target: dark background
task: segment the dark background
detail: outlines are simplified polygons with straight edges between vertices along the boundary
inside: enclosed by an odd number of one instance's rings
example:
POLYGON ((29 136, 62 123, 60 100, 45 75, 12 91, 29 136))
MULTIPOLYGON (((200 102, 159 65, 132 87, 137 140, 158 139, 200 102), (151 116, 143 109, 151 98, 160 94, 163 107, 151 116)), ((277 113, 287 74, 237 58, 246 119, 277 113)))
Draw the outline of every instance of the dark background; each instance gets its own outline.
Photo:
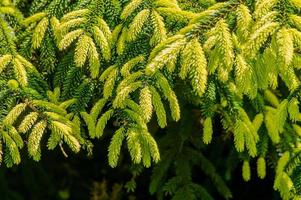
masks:
MULTIPOLYGON (((111 192, 114 184, 122 187, 126 181, 130 180, 131 176, 127 162, 127 158, 124 158, 123 165, 113 169, 108 166, 106 154, 106 141, 97 141, 94 150, 94 154, 91 158, 84 154, 71 155, 73 154, 68 152, 68 158, 65 158, 59 149, 52 151, 45 150, 42 155, 42 159, 39 163, 26 158, 27 156, 23 154, 23 160, 20 165, 8 169, 2 165, 0 172, 0 192, 1 200, 12 200, 16 199, 33 200, 52 200, 61 199, 82 200, 91 199, 93 200, 112 199, 111 192), (104 191, 100 185, 104 183, 106 179, 107 186, 104 191), (96 194, 95 198, 92 194, 96 194)), ((273 190, 273 174, 268 173, 264 180, 259 179, 256 174, 256 165, 251 165, 252 169, 252 174, 251 181, 247 182, 243 182, 240 165, 234 171, 231 180, 227 183, 231 190, 233 195, 233 199, 241 200, 262 199, 279 199, 278 193, 273 190)), ((118 199, 157 199, 149 194, 148 189, 148 185, 150 181, 151 169, 145 169, 137 179, 137 187, 135 193, 127 192, 124 188, 118 191, 118 199)), ((199 169, 192 172, 196 179, 204 181, 207 177, 199 173, 199 169)), ((215 193, 210 193, 216 199, 222 199, 215 193)), ((211 188, 210 181, 204 187, 211 188)), ((222 162, 224 158, 219 158, 222 162)))

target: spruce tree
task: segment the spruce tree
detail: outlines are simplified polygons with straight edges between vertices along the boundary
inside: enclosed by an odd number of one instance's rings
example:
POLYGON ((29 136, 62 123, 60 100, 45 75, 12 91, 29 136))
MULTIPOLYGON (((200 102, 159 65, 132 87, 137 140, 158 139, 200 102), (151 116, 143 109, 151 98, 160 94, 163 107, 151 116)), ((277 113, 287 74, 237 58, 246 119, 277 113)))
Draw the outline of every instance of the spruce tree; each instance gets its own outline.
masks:
POLYGON ((264 179, 268 171, 274 175, 274 189, 280 193, 282 199, 301 199, 301 193, 301 114, 299 108, 301 97, 300 71, 301 67, 301 0, 226 0, 222 1, 208 0, 73 0, 0 0, 0 162, 8 167, 19 164, 26 155, 24 148, 32 160, 39 161, 45 151, 59 148, 64 154, 82 151, 91 154, 94 144, 98 143, 104 135, 108 126, 115 129, 107 146, 107 162, 112 168, 122 166, 121 156, 128 154, 132 162, 139 170, 133 170, 133 178, 124 186, 130 191, 135 190, 135 179, 143 169, 151 167, 153 171, 148 191, 158 199, 163 199, 169 196, 173 199, 214 199, 206 185, 195 180, 193 169, 198 167, 211 182, 219 194, 226 200, 232 197, 231 189, 226 184, 237 164, 241 167, 243 180, 248 181, 255 176, 264 179), (220 157, 226 164, 223 170, 208 152, 214 147, 215 151, 223 151, 222 145, 227 145, 227 157, 220 157), (258 171, 254 174, 252 168, 258 171))

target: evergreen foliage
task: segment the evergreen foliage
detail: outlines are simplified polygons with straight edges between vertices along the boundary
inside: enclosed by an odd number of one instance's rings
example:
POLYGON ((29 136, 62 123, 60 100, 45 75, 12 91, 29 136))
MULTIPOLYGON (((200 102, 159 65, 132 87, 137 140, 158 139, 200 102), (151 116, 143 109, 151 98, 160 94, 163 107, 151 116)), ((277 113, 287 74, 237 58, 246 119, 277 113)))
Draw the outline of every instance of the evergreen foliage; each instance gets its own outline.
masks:
MULTIPOLYGON (((301 199, 300 169, 301 115, 299 108, 301 97, 300 75, 301 63, 301 0, 227 0, 223 1, 205 0, 63 0, 1 0, 0 5, 0 92, 0 160, 8 167, 19 164, 24 156, 21 150, 26 147, 30 158, 39 162, 44 151, 59 148, 64 155, 85 151, 90 155, 92 143, 98 143, 100 138, 109 137, 111 141, 107 145, 108 164, 112 167, 119 167, 127 155, 135 166, 154 167, 149 188, 150 193, 160 199, 169 196, 173 199, 213 199, 211 192, 204 183, 198 182, 192 171, 198 167, 205 177, 209 178, 218 193, 226 200, 232 197, 224 172, 205 152, 220 139, 236 154, 228 155, 238 158, 242 171, 242 179, 248 181, 254 177, 251 168, 255 167, 259 178, 264 179, 268 173, 274 173, 274 189, 285 199, 301 199), (115 133, 106 132, 109 126, 115 133)), ((136 188, 136 173, 126 186, 127 190, 132 191, 136 188)))

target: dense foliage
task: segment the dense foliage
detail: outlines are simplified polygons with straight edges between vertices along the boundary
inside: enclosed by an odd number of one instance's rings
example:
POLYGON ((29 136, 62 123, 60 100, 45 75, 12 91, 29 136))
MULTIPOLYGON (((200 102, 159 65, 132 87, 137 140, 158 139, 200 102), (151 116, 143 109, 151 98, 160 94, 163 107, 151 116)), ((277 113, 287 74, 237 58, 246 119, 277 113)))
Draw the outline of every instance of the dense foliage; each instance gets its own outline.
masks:
MULTIPOLYGON (((0 86, 0 157, 6 167, 12 167, 27 159, 26 150, 31 160, 40 161, 46 151, 59 149, 66 156, 81 152, 92 158, 94 147, 102 141, 107 153, 106 161, 110 167, 122 170, 124 166, 133 165, 128 169, 133 177, 123 186, 130 192, 136 189, 136 180, 146 168, 153 168, 149 185, 149 195, 158 199, 214 199, 216 191, 225 199, 232 198, 231 189, 227 186, 237 166, 241 167, 243 180, 248 181, 254 176, 264 179, 268 173, 273 177, 273 189, 278 191, 282 199, 301 199, 301 114, 299 108, 301 97, 300 73, 301 65, 301 0, 232 0, 220 2, 212 0, 0 0, 0 86)), ((113 190, 111 199, 116 199, 121 186, 116 186, 113 190)), ((107 187, 105 182, 94 187, 107 187)))

